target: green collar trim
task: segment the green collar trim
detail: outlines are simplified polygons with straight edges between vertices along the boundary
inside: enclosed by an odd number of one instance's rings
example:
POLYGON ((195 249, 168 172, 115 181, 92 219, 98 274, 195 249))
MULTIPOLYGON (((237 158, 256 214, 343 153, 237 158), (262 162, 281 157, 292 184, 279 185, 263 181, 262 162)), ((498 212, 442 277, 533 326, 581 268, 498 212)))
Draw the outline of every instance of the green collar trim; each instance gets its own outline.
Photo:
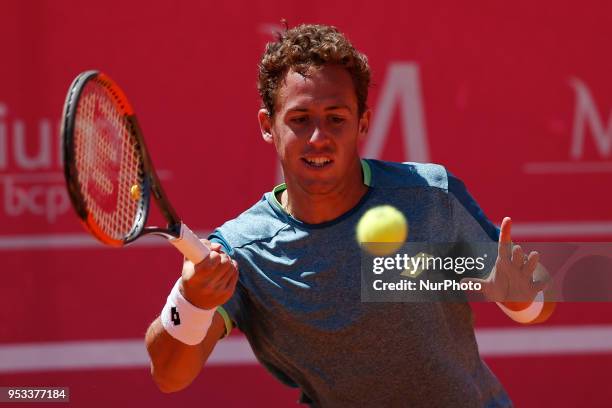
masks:
POLYGON ((372 175, 370 166, 367 160, 361 159, 361 163, 363 176, 363 184, 369 187, 371 187, 372 186, 371 181, 372 175))
POLYGON ((278 200, 276 196, 279 193, 285 190, 286 190, 287 187, 285 183, 282 183, 276 186, 275 186, 272 192, 271 198, 271 202, 274 204, 282 211, 286 214, 289 215, 285 210, 282 205, 278 200))
MULTIPOLYGON (((367 160, 362 159, 360 160, 361 164, 363 177, 363 184, 369 187, 371 186, 371 181, 372 175, 370 166, 367 160)), ((286 214, 289 215, 285 210, 281 204, 276 197, 277 194, 287 189, 286 183, 282 183, 274 187, 272 194, 271 201, 282 211, 286 214)))

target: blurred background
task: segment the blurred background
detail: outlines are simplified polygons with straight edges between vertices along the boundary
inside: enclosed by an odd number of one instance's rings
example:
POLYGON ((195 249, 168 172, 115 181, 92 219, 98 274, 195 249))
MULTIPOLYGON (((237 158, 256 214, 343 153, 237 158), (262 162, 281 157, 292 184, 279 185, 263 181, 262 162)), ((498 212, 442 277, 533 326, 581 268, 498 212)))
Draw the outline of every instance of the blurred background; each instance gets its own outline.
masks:
MULTIPOLYGON (((180 270, 181 256, 162 240, 149 240, 121 250, 107 249, 96 242, 80 227, 64 192, 58 122, 67 88, 78 73, 91 68, 105 71, 123 87, 137 111, 151 154, 170 199, 189 226, 203 235, 247 209, 280 179, 273 149, 261 140, 255 114, 260 104, 256 89, 257 64, 264 47, 286 18, 291 27, 302 22, 337 25, 369 59, 374 74, 369 104, 373 111, 372 129, 362 149, 363 156, 398 161, 429 161, 443 164, 463 180, 491 220, 499 224, 505 215, 513 216, 515 241, 610 241, 612 237, 612 53, 612 3, 605 1, 438 1, 422 2, 322 1, 297 2, 270 0, 221 2, 186 0, 178 2, 43 0, 0 0, 0 386, 70 386, 71 405, 93 407, 145 405, 150 406, 296 406, 298 391, 284 387, 258 365, 240 332, 219 344, 210 364, 188 390, 168 396, 159 392, 151 380, 143 342, 144 331, 159 312, 180 270)), ((612 366, 612 307, 610 303, 561 303, 548 323, 526 328, 510 321, 492 304, 475 304, 474 313, 481 353, 519 407, 609 406, 612 396, 608 375, 612 366)))

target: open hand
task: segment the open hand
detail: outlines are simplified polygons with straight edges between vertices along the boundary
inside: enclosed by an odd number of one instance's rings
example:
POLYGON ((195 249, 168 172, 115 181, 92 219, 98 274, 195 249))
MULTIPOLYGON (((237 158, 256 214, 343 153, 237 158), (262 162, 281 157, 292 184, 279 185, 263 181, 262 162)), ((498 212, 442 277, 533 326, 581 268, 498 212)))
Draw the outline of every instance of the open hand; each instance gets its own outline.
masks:
POLYGON ((534 272, 538 266, 539 258, 538 252, 532 251, 527 257, 520 246, 512 244, 511 235, 512 222, 510 217, 505 217, 502 222, 498 250, 498 256, 494 268, 486 279, 466 278, 461 282, 472 282, 481 284, 481 291, 489 301, 504 302, 505 306, 515 310, 521 310, 532 302, 538 292, 544 290, 547 285, 547 281, 534 281, 534 272))

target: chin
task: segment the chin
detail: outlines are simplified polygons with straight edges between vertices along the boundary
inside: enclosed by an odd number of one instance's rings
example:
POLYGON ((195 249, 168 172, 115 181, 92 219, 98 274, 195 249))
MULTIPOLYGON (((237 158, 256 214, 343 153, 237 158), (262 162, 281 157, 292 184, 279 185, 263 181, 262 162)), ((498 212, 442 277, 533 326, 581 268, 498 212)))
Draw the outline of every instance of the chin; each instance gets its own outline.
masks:
POLYGON ((336 180, 314 180, 310 181, 302 182, 302 188, 308 193, 314 195, 321 195, 329 193, 334 191, 338 187, 340 183, 336 180))

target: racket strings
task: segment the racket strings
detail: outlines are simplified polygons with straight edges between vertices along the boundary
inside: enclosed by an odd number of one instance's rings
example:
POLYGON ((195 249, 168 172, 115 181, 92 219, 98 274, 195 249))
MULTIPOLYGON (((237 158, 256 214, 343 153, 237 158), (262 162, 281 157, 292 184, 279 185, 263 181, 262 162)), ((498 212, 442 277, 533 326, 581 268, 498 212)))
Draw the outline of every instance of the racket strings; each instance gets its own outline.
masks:
POLYGON ((86 85, 81 96, 77 110, 75 125, 75 163, 81 189, 89 214, 95 224, 95 228, 113 240, 123 240, 130 235, 137 226, 137 219, 142 208, 142 199, 135 199, 129 190, 135 185, 142 190, 144 186, 144 174, 142 162, 136 139, 131 134, 132 129, 123 112, 117 108, 107 90, 94 82, 86 85))
POLYGON ((141 193, 144 189, 144 180, 141 160, 138 147, 134 138, 129 134, 132 130, 124 117, 123 121, 125 125, 123 129, 126 137, 122 137, 122 150, 123 156, 121 160, 121 166, 119 174, 119 183, 120 199, 118 203, 115 223, 120 224, 120 231, 128 231, 122 237, 127 237, 134 227, 135 220, 140 208, 140 201, 130 194, 132 186, 137 185, 141 193))

